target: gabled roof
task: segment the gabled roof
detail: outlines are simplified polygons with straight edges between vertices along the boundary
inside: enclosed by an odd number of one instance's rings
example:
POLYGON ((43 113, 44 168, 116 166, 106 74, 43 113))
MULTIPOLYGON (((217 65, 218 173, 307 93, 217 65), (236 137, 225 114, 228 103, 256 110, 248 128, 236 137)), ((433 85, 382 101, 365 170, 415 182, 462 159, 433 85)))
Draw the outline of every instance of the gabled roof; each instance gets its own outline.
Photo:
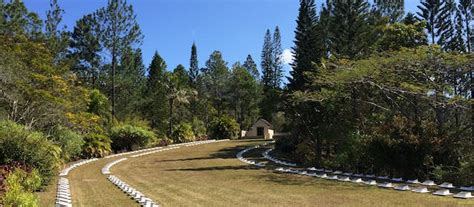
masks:
POLYGON ((255 122, 252 126, 252 127, 256 126, 254 125, 260 121, 264 122, 263 123, 271 128, 273 128, 273 125, 269 122, 266 120, 262 118, 261 118, 255 122))

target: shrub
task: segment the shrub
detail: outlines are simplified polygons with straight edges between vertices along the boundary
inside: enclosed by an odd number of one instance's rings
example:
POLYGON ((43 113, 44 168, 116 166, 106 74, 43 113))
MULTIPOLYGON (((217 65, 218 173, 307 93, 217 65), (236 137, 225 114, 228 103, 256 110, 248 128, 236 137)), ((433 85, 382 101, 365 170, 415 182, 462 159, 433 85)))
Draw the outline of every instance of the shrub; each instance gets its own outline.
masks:
POLYGON ((51 140, 61 147, 62 151, 61 155, 64 160, 68 161, 79 156, 80 156, 84 142, 83 136, 67 128, 61 127, 56 127, 58 128, 54 129, 51 135, 51 140))
POLYGON ((39 173, 45 182, 48 183, 51 177, 56 173, 60 166, 61 162, 60 158, 61 150, 59 147, 55 145, 41 133, 28 130, 23 126, 10 121, 0 121, 0 163, 8 164, 16 161, 21 162, 28 166, 38 169, 39 173))
POLYGON ((89 134, 84 137, 84 144, 82 149, 82 153, 85 158, 99 157, 103 157, 111 152, 111 142, 110 138, 104 135, 98 134, 89 134))
POLYGON ((213 139, 234 139, 238 137, 240 128, 239 129, 239 124, 237 123, 235 119, 232 118, 227 116, 223 116, 218 118, 217 118, 211 122, 210 131, 210 137, 213 139))
POLYGON ((34 207, 38 206, 38 197, 34 193, 34 191, 38 190, 41 185, 41 178, 37 170, 33 170, 30 174, 18 168, 14 172, 8 175, 5 181, 6 185, 6 192, 2 200, 3 204, 7 207, 21 206, 34 207))
POLYGON ((143 127, 126 124, 122 124, 114 127, 111 130, 110 136, 112 140, 112 148, 114 151, 126 149, 127 150, 132 150, 139 147, 143 147, 154 142, 157 138, 154 132, 148 129, 143 127))
POLYGON ((194 136, 193 130, 191 125, 186 123, 182 123, 174 127, 172 135, 172 138, 175 143, 181 143, 194 141, 195 137, 194 136))
POLYGON ((195 117, 194 117, 192 121, 192 129, 195 136, 200 139, 201 138, 206 136, 206 127, 204 122, 200 120, 195 117))

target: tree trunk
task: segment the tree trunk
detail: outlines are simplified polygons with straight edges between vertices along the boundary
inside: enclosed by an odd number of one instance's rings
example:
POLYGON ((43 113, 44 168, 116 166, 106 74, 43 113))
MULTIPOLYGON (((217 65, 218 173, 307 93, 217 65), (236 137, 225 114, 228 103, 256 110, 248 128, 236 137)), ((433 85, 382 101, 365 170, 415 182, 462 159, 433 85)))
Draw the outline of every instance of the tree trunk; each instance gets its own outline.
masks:
POLYGON ((168 136, 171 137, 172 133, 173 119, 172 121, 173 117, 173 98, 170 98, 169 101, 169 127, 168 136))
POLYGON ((112 53, 112 117, 115 117, 115 108, 116 90, 115 80, 116 68, 116 50, 114 46, 112 53))

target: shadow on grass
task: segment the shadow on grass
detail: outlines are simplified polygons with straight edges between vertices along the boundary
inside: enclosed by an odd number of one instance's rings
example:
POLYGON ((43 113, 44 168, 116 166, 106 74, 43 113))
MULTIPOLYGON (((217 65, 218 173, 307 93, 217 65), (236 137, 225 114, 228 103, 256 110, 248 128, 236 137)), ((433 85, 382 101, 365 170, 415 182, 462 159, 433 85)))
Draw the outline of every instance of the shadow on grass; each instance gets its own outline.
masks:
POLYGON ((174 169, 169 169, 165 171, 213 171, 232 170, 255 170, 260 168, 257 168, 257 167, 249 165, 242 165, 238 166, 232 165, 234 166, 216 166, 210 167, 192 168, 174 169))
POLYGON ((190 158, 176 159, 160 160, 156 162, 174 162, 185 161, 202 160, 223 159, 235 159, 238 152, 250 146, 253 146, 263 141, 263 139, 251 139, 245 140, 239 140, 237 141, 243 143, 238 145, 237 146, 224 148, 218 150, 212 153, 207 157, 198 157, 190 158), (256 144, 251 144, 251 143, 255 143, 256 144))
POLYGON ((292 174, 286 174, 273 171, 274 172, 262 175, 255 176, 258 180, 266 182, 270 182, 275 183, 282 185, 312 186, 315 185, 327 188, 339 188, 363 190, 366 189, 374 188, 374 186, 369 186, 365 185, 346 182, 335 181, 331 181, 325 180, 318 178, 303 176, 292 174))

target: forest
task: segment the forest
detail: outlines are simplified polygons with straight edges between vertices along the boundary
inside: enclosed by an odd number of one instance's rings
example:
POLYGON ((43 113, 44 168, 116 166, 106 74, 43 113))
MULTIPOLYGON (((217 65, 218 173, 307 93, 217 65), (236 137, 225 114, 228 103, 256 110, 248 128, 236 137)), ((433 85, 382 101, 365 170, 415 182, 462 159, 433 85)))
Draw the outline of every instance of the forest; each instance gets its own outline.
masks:
POLYGON ((362 173, 375 173, 412 178, 426 178, 449 181, 457 184, 474 185, 474 85, 472 80, 474 64, 473 0, 421 0, 416 13, 406 13, 403 1, 334 0, 328 1, 300 0, 294 39, 292 70, 289 77, 284 77, 280 27, 264 29, 261 62, 257 64, 250 54, 241 62, 229 64, 219 50, 212 52, 205 63, 198 63, 198 42, 190 45, 189 62, 170 67, 156 50, 150 63, 144 63, 141 48, 144 37, 131 2, 124 0, 109 0, 107 5, 81 17, 71 29, 60 27, 64 12, 56 0, 52 0, 45 20, 27 9, 21 0, 0 0, 0 176, 0 202, 6 206, 33 205, 38 201, 34 192, 42 190, 66 163, 85 158, 103 157, 109 154, 157 146, 210 139, 236 139, 258 119, 263 118, 271 122, 277 132, 289 132, 275 139, 278 154, 302 164, 362 173))

